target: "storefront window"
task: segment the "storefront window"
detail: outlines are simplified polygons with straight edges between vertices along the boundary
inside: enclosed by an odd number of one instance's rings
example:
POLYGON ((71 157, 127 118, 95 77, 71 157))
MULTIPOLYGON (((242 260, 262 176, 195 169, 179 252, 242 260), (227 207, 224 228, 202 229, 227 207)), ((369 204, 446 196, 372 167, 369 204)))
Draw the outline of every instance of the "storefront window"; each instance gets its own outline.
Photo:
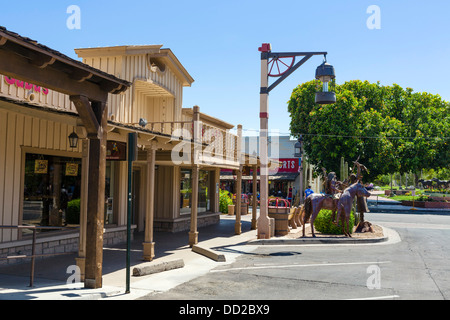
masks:
POLYGON ((114 204, 115 174, 116 162, 112 161, 107 161, 106 166, 105 197, 105 211, 104 224, 106 225, 114 223, 114 204))
MULTIPOLYGON (((181 170, 180 199, 180 214, 186 214, 191 212, 191 206, 192 184, 192 170, 183 169, 181 170)), ((208 192, 208 188, 210 184, 210 176, 209 171, 199 170, 199 180, 198 203, 198 212, 205 212, 210 211, 210 201, 208 192)))
POLYGON ((81 159, 38 154, 26 154, 25 165, 24 190, 24 196, 22 224, 26 225, 47 226, 62 226, 70 224, 79 224, 80 214, 81 163, 81 159))

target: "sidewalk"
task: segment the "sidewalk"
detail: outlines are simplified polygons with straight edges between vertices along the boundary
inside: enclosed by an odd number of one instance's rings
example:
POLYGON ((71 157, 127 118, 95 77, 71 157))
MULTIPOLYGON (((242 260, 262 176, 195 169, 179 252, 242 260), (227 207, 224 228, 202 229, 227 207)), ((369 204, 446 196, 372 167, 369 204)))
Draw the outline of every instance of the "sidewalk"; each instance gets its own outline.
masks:
POLYGON ((203 255, 192 251, 188 244, 188 232, 172 233, 155 232, 155 259, 151 262, 142 262, 142 234, 137 235, 131 245, 131 262, 130 293, 125 295, 126 281, 126 243, 115 248, 105 248, 103 256, 103 287, 99 289, 84 289, 83 283, 67 285, 67 280, 74 272, 67 273, 68 267, 75 264, 76 254, 59 256, 36 261, 34 281, 34 288, 28 287, 30 280, 30 263, 25 263, 18 265, 0 267, 0 300, 87 300, 106 299, 133 300, 152 293, 164 291, 202 275, 221 264, 228 264, 233 262, 235 258, 246 251, 251 251, 254 247, 246 245, 248 241, 256 239, 257 235, 256 230, 251 230, 251 214, 242 216, 242 235, 234 235, 235 216, 222 215, 220 224, 199 228, 199 247, 207 249, 213 248, 225 256, 227 262, 217 262, 203 255), (139 277, 133 276, 133 268, 139 266, 148 266, 161 264, 165 262, 169 263, 182 259, 185 267, 139 277))
MULTIPOLYGON (((219 262, 193 251, 188 244, 188 232, 172 233, 155 232, 155 259, 151 262, 142 262, 142 234, 137 235, 131 245, 131 262, 130 293, 125 295, 126 279, 126 244, 121 245, 114 248, 105 248, 103 256, 103 287, 99 289, 84 289, 83 284, 67 284, 68 278, 73 275, 73 271, 67 272, 69 266, 74 265, 76 254, 66 255, 36 261, 34 284, 33 288, 28 287, 30 279, 30 263, 25 263, 18 265, 0 267, 0 300, 95 300, 99 299, 114 300, 134 300, 149 294, 163 292, 207 273, 212 269, 221 265, 233 263, 238 256, 254 250, 255 246, 264 245, 313 244, 341 244, 372 243, 371 241, 355 241, 343 238, 339 240, 318 240, 314 238, 297 239, 289 242, 283 237, 275 237, 260 243, 257 238, 257 230, 250 230, 252 214, 242 216, 242 235, 234 235, 235 216, 221 215, 221 223, 199 229, 199 242, 198 247, 206 249, 224 256, 226 262, 219 262), (177 269, 141 276, 133 276, 133 268, 173 262, 183 260, 184 267, 177 269)), ((374 239, 373 243, 390 241, 390 236, 385 239, 374 239)), ((387 208, 402 207, 393 203, 382 206, 387 208)), ((374 206, 369 206, 372 213, 374 206)))

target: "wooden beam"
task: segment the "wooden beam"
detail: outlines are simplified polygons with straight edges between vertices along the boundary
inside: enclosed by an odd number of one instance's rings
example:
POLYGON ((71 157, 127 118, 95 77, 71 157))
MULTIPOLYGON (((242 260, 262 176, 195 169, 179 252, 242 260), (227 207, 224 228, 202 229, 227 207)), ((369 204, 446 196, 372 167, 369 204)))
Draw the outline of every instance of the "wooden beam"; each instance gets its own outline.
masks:
POLYGON ((90 103, 88 98, 84 96, 76 95, 78 96, 70 96, 70 100, 74 103, 78 113, 83 122, 83 124, 86 128, 88 135, 98 135, 99 127, 99 121, 90 103))
POLYGON ((93 75, 94 74, 85 70, 77 69, 70 75, 70 78, 78 82, 82 82, 92 78, 93 75))
POLYGON ((35 54, 33 58, 30 61, 31 64, 41 69, 53 64, 56 62, 56 58, 48 56, 41 54, 35 54))
POLYGON ((82 94, 87 97, 92 101, 107 101, 108 92, 104 91, 96 84, 88 81, 78 82, 71 79, 69 74, 55 68, 41 68, 28 62, 31 60, 7 50, 0 49, 0 69, 2 74, 7 76, 40 86, 69 95, 78 95, 82 94))

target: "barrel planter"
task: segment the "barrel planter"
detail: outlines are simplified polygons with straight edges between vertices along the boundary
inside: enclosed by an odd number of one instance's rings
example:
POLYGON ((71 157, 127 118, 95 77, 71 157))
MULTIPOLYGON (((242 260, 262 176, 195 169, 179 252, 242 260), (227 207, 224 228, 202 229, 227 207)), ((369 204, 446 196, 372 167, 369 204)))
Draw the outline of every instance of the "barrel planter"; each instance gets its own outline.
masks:
POLYGON ((275 236, 283 236, 288 234, 290 230, 289 227, 289 221, 292 216, 290 212, 290 205, 289 201, 282 199, 274 198, 276 199, 269 199, 268 213, 269 217, 274 219, 275 223, 275 231, 274 229, 275 236))

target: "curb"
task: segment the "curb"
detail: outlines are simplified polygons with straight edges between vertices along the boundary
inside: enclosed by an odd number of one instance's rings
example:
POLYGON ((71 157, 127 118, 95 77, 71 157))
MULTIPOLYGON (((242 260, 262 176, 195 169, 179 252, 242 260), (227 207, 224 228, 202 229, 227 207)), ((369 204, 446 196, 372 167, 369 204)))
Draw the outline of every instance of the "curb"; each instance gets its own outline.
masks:
POLYGON ((294 245, 317 244, 358 244, 379 243, 388 241, 388 237, 379 237, 381 238, 364 239, 342 238, 310 238, 288 239, 262 239, 250 241, 246 244, 253 245, 294 245))
POLYGON ((226 259, 224 255, 222 254, 217 253, 213 250, 211 249, 203 248, 197 245, 195 245, 192 247, 192 251, 205 256, 215 261, 220 262, 226 262, 226 259))
POLYGON ((180 259, 176 260, 150 265, 142 266, 140 266, 133 268, 133 276, 142 276, 171 270, 184 267, 184 260, 180 259))

